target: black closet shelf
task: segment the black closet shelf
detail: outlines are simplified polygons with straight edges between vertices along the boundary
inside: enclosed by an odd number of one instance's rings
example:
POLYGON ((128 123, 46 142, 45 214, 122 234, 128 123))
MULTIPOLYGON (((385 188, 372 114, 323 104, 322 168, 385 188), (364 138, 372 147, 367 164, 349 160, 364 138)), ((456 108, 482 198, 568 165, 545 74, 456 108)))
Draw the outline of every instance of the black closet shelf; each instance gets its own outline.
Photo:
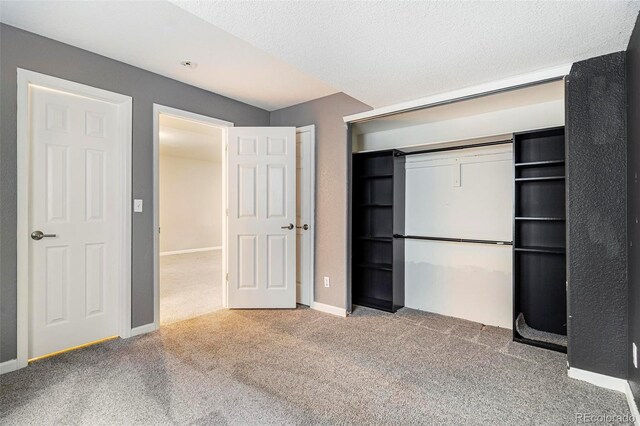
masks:
POLYGON ((552 217, 515 217, 515 220, 524 221, 565 221, 565 219, 564 218, 552 217))
POLYGON ((359 240, 366 241, 385 242, 391 242, 393 241, 392 237, 379 237, 361 236, 360 236, 355 237, 359 240))
POLYGON ((353 301, 354 304, 362 306, 370 307, 381 310, 389 312, 394 312, 393 306, 393 302, 389 300, 381 299, 370 297, 356 297, 353 301))
POLYGON ((393 176, 393 174, 382 174, 378 175, 366 175, 358 176, 358 179, 385 179, 392 178, 393 176))
POLYGON ((352 224, 350 237, 352 241, 350 277, 353 303, 390 312, 395 312, 404 305, 404 267, 392 267, 404 264, 404 245, 396 243, 392 237, 392 231, 403 232, 405 212, 405 157, 395 157, 396 150, 380 151, 354 154, 352 166, 351 217, 352 224))
POLYGON ((567 353, 567 347, 550 343, 540 341, 521 337, 515 337, 512 339, 516 342, 551 350, 563 353, 567 353))
POLYGON ((565 239, 566 225, 566 184, 565 133, 562 127, 523 132, 514 134, 514 214, 515 218, 513 256, 513 341, 567 353, 566 347, 562 345, 562 339, 556 341, 543 333, 561 334, 566 331, 567 316, 566 277, 566 254, 568 250, 565 239), (525 316, 531 326, 524 322, 525 316))
POLYGON ((525 162, 519 163, 515 163, 515 167, 542 167, 549 166, 564 165, 566 161, 562 160, 549 160, 545 161, 525 162))
POLYGON ((358 263, 356 266, 361 268, 372 269, 380 270, 385 271, 392 271, 392 265, 387 263, 358 263))
POLYGON ((565 254, 566 250, 563 248, 544 247, 540 246, 531 246, 529 247, 514 247, 514 251, 525 252, 539 253, 554 254, 565 254))
POLYGON ((544 177, 537 177, 517 178, 514 180, 517 182, 528 182, 543 181, 564 180, 566 176, 546 176, 544 177))

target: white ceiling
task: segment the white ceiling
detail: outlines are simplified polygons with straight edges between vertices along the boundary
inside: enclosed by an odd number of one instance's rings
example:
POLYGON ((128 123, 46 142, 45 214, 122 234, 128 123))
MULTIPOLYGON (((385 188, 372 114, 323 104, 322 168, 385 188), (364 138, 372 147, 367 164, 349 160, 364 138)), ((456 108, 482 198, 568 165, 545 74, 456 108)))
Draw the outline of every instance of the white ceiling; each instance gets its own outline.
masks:
POLYGON ((625 50, 640 6, 640 2, 618 1, 558 1, 446 2, 346 1, 233 2, 200 0, 188 1, 171 0, 181 7, 312 75, 374 108, 496 80, 621 50, 625 50))
POLYGON ((620 1, 592 2, 549 2, 543 1, 465 2, 317 1, 173 1, 133 2, 1 1, 0 13, 2 22, 70 44, 269 110, 273 110, 342 91, 374 107, 379 107, 496 80, 625 49, 640 6, 640 2, 620 1), (187 59, 198 62, 197 69, 183 68, 178 62, 187 59))
POLYGON ((222 159, 222 132, 219 128, 192 121, 160 114, 159 137, 160 155, 184 158, 221 163, 222 159))
POLYGON ((121 1, 1 1, 0 6, 0 20, 4 23, 103 55, 268 110, 277 109, 331 94, 338 91, 318 79, 262 51, 166 1, 139 2, 121 1), (184 60, 193 60, 199 65, 195 70, 179 65, 184 60))

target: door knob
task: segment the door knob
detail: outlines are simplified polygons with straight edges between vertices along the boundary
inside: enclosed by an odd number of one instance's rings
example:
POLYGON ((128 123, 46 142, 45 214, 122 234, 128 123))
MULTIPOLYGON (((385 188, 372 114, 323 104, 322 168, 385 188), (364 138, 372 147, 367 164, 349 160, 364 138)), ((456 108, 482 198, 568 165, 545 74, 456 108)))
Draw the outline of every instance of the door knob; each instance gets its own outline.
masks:
POLYGON ((281 229, 287 229, 291 230, 295 227, 294 226, 291 222, 288 226, 282 226, 281 229))
POLYGON ((31 233, 31 238, 34 240, 40 240, 46 237, 47 238, 52 238, 58 236, 55 234, 45 234, 41 231, 38 230, 31 233))
POLYGON ((296 226, 297 230, 298 229, 308 230, 309 229, 309 225, 307 224, 302 225, 304 226, 296 226))

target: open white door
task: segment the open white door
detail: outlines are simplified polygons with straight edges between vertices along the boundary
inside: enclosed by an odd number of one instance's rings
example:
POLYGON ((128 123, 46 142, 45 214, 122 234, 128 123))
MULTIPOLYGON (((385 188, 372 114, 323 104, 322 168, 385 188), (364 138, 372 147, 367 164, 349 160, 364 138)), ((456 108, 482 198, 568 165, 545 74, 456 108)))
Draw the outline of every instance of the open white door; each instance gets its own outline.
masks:
POLYGON ((235 127, 228 130, 228 289, 228 308, 296 308, 296 129, 292 127, 235 127))

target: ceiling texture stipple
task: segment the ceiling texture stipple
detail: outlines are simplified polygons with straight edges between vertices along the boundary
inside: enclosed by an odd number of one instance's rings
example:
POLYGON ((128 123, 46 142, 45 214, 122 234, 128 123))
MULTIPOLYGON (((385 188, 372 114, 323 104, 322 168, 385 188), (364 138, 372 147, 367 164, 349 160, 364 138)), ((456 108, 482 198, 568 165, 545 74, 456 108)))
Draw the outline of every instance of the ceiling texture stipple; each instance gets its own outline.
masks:
POLYGON ((374 107, 379 107, 497 80, 625 49, 640 7, 640 2, 618 1, 590 2, 580 1, 563 2, 533 1, 504 2, 350 1, 222 2, 205 0, 185 1, 171 1, 192 13, 357 99, 374 107))
POLYGON ((338 90, 232 35, 166 1, 0 1, 0 21, 7 24, 135 66, 268 110, 274 110, 334 93, 338 90), (182 61, 192 61, 197 67, 182 66, 182 61))
POLYGON ((163 0, 142 2, 122 1, 0 1, 0 21, 66 43, 271 111, 342 91, 375 108, 502 79, 625 49, 640 6, 638 1, 500 1, 496 2, 366 1, 251 1, 163 0), (184 67, 179 64, 187 59, 197 63, 197 68, 184 67))

